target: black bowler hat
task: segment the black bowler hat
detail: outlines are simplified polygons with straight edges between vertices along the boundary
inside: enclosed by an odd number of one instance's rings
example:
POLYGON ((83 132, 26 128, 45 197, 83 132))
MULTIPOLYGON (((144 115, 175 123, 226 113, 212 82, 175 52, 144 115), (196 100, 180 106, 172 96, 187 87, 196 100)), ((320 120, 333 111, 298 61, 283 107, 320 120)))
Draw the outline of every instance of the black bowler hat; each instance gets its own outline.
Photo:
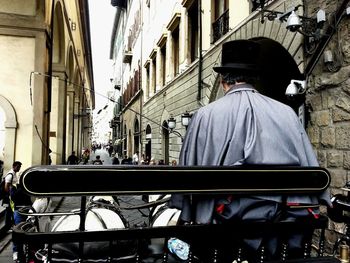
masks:
POLYGON ((260 44, 256 42, 249 40, 235 40, 233 41, 225 42, 222 46, 222 57, 221 66, 213 67, 214 71, 221 73, 226 73, 231 72, 236 70, 240 71, 249 72, 257 72, 259 69, 258 65, 258 61, 260 53, 260 44))

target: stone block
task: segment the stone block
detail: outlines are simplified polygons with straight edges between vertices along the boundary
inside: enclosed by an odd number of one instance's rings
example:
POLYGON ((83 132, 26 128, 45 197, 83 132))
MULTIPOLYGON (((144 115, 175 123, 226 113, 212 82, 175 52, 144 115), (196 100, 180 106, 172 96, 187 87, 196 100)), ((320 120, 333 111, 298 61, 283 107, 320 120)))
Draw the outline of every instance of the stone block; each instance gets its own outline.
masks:
POLYGON ((312 126, 307 128, 307 132, 311 143, 315 146, 318 144, 319 144, 320 140, 320 131, 318 127, 316 126, 312 126))
POLYGON ((338 122, 349 121, 350 119, 350 113, 344 111, 340 109, 334 109, 332 112, 332 118, 333 122, 338 122))
POLYGON ((321 150, 317 151, 317 158, 320 166, 322 167, 326 167, 326 152, 321 150))
POLYGON ((346 94, 342 93, 341 93, 339 97, 336 101, 335 105, 339 108, 347 112, 350 112, 350 99, 346 94))
POLYGON ((321 129, 321 142, 322 146, 327 147, 333 148, 335 146, 336 142, 335 131, 334 127, 325 127, 321 129))
POLYGON ((344 151, 343 154, 343 168, 349 170, 350 170, 350 151, 344 151))
POLYGON ((331 187, 340 188, 344 186, 346 182, 348 177, 347 175, 347 171, 340 169, 328 169, 331 175, 331 187))
POLYGON ((341 151, 329 151, 327 154, 327 167, 331 168, 335 168, 342 167, 343 165, 343 155, 341 151))
POLYGON ((339 149, 350 149, 350 130, 348 126, 339 126, 341 127, 336 127, 335 132, 336 148, 339 149))
POLYGON ((307 98, 308 104, 310 104, 311 107, 313 111, 321 111, 323 109, 322 106, 322 99, 321 94, 317 93, 318 94, 313 94, 308 96, 307 98))
POLYGON ((330 123, 331 117, 330 119, 330 114, 329 110, 325 110, 317 112, 316 113, 316 125, 321 126, 328 126, 330 123))

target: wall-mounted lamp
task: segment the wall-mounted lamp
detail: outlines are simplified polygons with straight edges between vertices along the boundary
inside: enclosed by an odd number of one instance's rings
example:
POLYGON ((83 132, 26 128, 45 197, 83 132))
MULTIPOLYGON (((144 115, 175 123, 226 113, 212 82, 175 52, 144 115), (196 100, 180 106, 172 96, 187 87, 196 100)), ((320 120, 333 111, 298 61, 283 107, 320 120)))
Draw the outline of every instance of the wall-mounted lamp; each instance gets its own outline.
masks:
MULTIPOLYGON (((169 132, 175 134, 181 138, 181 141, 183 141, 183 136, 178 132, 174 130, 176 127, 176 120, 172 115, 168 120, 168 124, 169 132)), ((191 114, 186 111, 186 112, 181 115, 181 124, 187 129, 189 122, 192 116, 191 114)))
POLYGON ((329 72, 338 72, 341 67, 341 63, 339 60, 338 56, 335 54, 334 54, 332 50, 328 49, 329 50, 324 51, 324 62, 325 66, 329 72))
POLYGON ((306 81, 304 80, 296 80, 292 79, 290 83, 287 87, 285 94, 289 99, 293 99, 294 98, 298 95, 305 93, 306 89, 306 81))
POLYGON ((311 18, 303 16, 298 15, 297 12, 301 5, 296 6, 292 8, 285 12, 281 12, 272 10, 262 9, 262 14, 261 23, 264 23, 265 16, 269 21, 278 20, 281 22, 286 22, 286 28, 292 32, 298 32, 304 35, 304 36, 313 37, 320 40, 321 34, 321 30, 326 20, 325 10, 319 10, 317 13, 316 18, 311 18))
POLYGON ((186 112, 181 115, 181 121, 183 126, 187 129, 187 128, 189 124, 190 118, 191 120, 192 115, 186 111, 186 112))
POLYGON ((294 32, 300 33, 305 36, 305 49, 308 54, 312 54, 315 52, 317 45, 321 39, 324 35, 322 29, 326 21, 326 16, 325 11, 320 9, 317 13, 316 17, 312 18, 298 15, 297 10, 303 5, 299 5, 291 8, 285 12, 281 12, 273 10, 269 10, 264 8, 265 2, 263 1, 259 2, 252 0, 254 2, 258 2, 255 4, 261 8, 261 23, 264 23, 266 17, 270 21, 277 20, 281 22, 286 22, 286 27, 289 31, 294 32))

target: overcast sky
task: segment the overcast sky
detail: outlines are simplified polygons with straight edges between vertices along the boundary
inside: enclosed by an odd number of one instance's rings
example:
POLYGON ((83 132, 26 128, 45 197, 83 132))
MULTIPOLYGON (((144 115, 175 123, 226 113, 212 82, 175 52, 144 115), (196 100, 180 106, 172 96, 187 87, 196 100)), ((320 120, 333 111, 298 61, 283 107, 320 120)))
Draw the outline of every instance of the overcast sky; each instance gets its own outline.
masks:
POLYGON ((89 0, 90 23, 91 33, 93 69, 94 73, 95 95, 96 104, 95 109, 97 111, 105 105, 108 101, 106 97, 106 92, 111 89, 111 84, 110 80, 111 76, 111 60, 109 60, 109 56, 111 35, 116 8, 110 5, 110 0, 89 0))

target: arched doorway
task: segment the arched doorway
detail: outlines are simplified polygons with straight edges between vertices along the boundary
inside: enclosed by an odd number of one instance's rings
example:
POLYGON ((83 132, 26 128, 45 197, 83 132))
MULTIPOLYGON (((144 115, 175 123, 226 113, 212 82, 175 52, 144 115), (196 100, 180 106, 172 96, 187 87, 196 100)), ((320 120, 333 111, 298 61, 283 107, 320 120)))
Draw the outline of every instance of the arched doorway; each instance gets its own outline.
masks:
POLYGON ((168 125, 167 121, 163 121, 162 128, 162 153, 163 159, 165 164, 169 164, 169 132, 168 125))
POLYGON ((127 129, 126 125, 124 125, 123 136, 123 158, 126 158, 127 156, 127 146, 128 142, 127 133, 127 129))
MULTIPOLYGON (((300 120, 304 123, 304 110, 305 95, 300 95, 292 99, 288 98, 285 94, 286 89, 292 79, 297 80, 303 80, 304 76, 300 71, 296 62, 292 56, 282 44, 269 38, 263 37, 254 37, 249 40, 255 41, 261 44, 261 54, 259 61, 261 71, 260 74, 260 79, 255 88, 262 94, 288 105, 292 107, 299 116, 300 120)), ((210 101, 216 100, 224 95, 224 94, 220 85, 219 77, 217 77, 215 81, 215 86, 210 101)))
POLYGON ((17 125, 17 119, 15 110, 11 103, 4 97, 0 95, 0 139, 1 143, 0 148, 0 159, 4 161, 4 170, 8 170, 11 168, 12 164, 15 159, 15 148, 17 125))
POLYGON ((150 125, 148 124, 146 128, 146 139, 145 150, 145 154, 146 160, 150 161, 149 160, 151 159, 152 155, 151 148, 152 150, 152 130, 150 125))
POLYGON ((300 96, 292 100, 285 95, 286 89, 292 79, 299 80, 303 80, 304 78, 300 72, 295 60, 289 52, 277 41, 264 37, 256 37, 249 39, 261 44, 261 55, 259 60, 261 71, 261 77, 260 82, 256 88, 263 94, 290 106, 297 112, 298 108, 305 100, 305 96, 300 96))
POLYGON ((136 117, 134 123, 134 153, 139 152, 140 133, 139 121, 136 117))
POLYGON ((132 136, 131 129, 129 129, 128 134, 127 150, 127 153, 128 157, 132 157, 133 154, 132 149, 133 151, 131 141, 132 140, 132 136), (130 142, 129 140, 130 138, 130 142))

